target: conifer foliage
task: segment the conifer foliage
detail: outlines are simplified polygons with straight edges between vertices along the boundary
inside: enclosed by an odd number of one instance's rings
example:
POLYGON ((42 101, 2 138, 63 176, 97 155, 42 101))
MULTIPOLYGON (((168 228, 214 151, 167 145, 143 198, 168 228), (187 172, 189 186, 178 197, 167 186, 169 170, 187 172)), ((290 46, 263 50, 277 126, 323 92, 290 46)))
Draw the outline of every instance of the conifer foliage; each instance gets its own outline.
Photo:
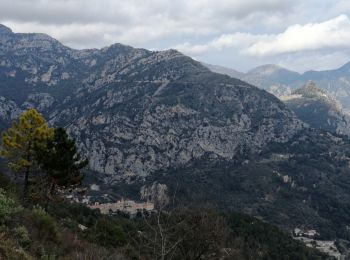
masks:
POLYGON ((74 140, 69 138, 66 132, 63 128, 50 128, 44 117, 36 109, 31 109, 24 112, 17 121, 14 122, 11 128, 4 132, 2 138, 2 146, 0 155, 8 161, 8 166, 17 174, 23 177, 23 192, 25 200, 29 198, 28 192, 31 178, 36 177, 37 183, 44 184, 44 190, 54 193, 56 186, 65 187, 71 186, 80 183, 83 177, 81 169, 87 165, 87 161, 81 159, 74 140))
POLYGON ((55 128, 53 138, 49 139, 46 146, 39 146, 36 150, 37 160, 42 169, 47 175, 50 185, 50 192, 53 193, 56 186, 65 187, 75 185, 80 183, 83 178, 81 171, 81 169, 87 165, 87 160, 82 160, 73 139, 70 139, 64 128, 55 128))
POLYGON ((12 127, 8 129, 8 131, 4 132, 2 138, 2 146, 1 155, 8 160, 8 166, 16 173, 24 177, 24 196, 26 197, 28 192, 30 176, 36 172, 34 170, 36 165, 35 156, 36 152, 36 148, 40 147, 42 148, 46 146, 48 140, 53 137, 54 130, 49 127, 44 117, 35 109, 31 109, 24 112, 17 121, 14 121, 12 127))

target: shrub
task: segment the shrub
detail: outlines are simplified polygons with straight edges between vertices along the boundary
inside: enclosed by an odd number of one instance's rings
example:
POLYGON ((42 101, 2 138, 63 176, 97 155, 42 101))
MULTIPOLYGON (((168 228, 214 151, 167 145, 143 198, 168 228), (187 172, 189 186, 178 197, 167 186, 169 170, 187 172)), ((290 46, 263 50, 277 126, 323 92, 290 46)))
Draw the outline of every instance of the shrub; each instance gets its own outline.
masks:
POLYGON ((4 233, 0 232, 0 259, 20 259, 27 260, 33 259, 31 256, 26 253, 23 249, 19 248, 17 248, 16 243, 11 239, 4 233))
POLYGON ((15 235, 20 246, 25 247, 29 246, 30 245, 32 241, 31 241, 29 233, 26 227, 22 226, 20 226, 14 229, 14 231, 15 235))
MULTIPOLYGON (((8 187, 12 186, 12 184, 10 178, 2 173, 0 173, 0 188, 2 188, 6 190, 7 190, 8 187)), ((1 161, 0 163, 1 165, 1 161)))
POLYGON ((105 247, 109 247, 113 248, 124 245, 126 241, 126 237, 124 232, 122 228, 117 224, 107 219, 103 218, 103 219, 98 220, 94 227, 89 230, 89 232, 88 237, 91 242, 97 243, 105 247))
POLYGON ((96 246, 97 245, 91 244, 87 244, 89 245, 83 245, 83 248, 75 248, 72 252, 61 258, 64 260, 69 260, 73 259, 78 260, 99 259, 107 259, 120 260, 124 260, 125 256, 117 252, 112 252, 109 250, 105 248, 96 246))
POLYGON ((50 240, 55 242, 59 242, 59 230, 56 222, 54 218, 49 215, 43 208, 39 207, 35 207, 32 211, 33 217, 33 223, 38 230, 38 235, 41 239, 46 240, 50 240))
POLYGON ((4 224, 9 217, 13 214, 20 212, 22 209, 14 200, 8 197, 2 189, 0 189, 0 224, 4 224))

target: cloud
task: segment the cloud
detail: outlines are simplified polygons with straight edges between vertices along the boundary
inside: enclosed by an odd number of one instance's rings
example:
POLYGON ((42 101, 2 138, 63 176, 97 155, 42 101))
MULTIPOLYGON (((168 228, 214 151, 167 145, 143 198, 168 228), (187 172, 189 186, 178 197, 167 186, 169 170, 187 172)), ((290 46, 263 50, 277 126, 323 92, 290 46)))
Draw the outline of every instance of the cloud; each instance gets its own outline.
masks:
POLYGON ((312 51, 336 50, 340 48, 350 49, 350 20, 348 16, 344 15, 320 23, 311 23, 303 25, 293 25, 287 28, 284 32, 277 34, 258 34, 244 33, 224 34, 204 44, 196 44, 192 45, 187 42, 174 47, 186 53, 194 56, 215 50, 221 50, 227 48, 238 48, 241 54, 253 56, 271 56, 282 55, 290 53, 312 51))
POLYGON ((168 41, 176 39, 192 39, 196 37, 201 37, 217 35, 240 28, 252 28, 256 24, 260 25, 262 20, 268 23, 279 21, 294 5, 291 1, 281 0, 215 0, 179 0, 175 1, 171 0, 104 0, 98 1, 92 0, 0 0, 0 22, 12 27, 16 32, 43 32, 51 35, 68 45, 79 48, 90 47, 99 47, 116 42, 120 42, 133 45, 139 45, 153 41, 168 41))
POLYGON ((350 19, 345 15, 341 15, 328 21, 320 23, 312 23, 304 25, 294 25, 288 28, 287 30, 280 34, 272 35, 266 39, 261 39, 246 49, 246 52, 251 55, 263 56, 270 55, 275 55, 296 52, 318 50, 328 49, 349 48, 350 36, 350 19))
POLYGON ((177 49, 189 55, 194 56, 200 55, 214 50, 220 50, 228 48, 238 48, 242 49, 246 46, 250 46, 263 38, 268 39, 272 37, 268 35, 257 35, 246 33, 235 33, 233 34, 225 34, 218 37, 211 41, 204 44, 199 44, 193 45, 188 42, 174 46, 173 48, 177 49))
POLYGON ((345 50, 338 50, 340 51, 326 52, 312 51, 307 53, 307 55, 304 53, 296 53, 285 55, 277 60, 276 61, 277 64, 283 67, 285 67, 299 72, 303 72, 311 70, 317 70, 321 71, 326 70, 331 70, 339 67, 349 62, 349 51, 345 50))
POLYGON ((2 0, 0 3, 0 17, 5 20, 14 20, 24 22, 37 22, 43 24, 89 23, 101 22, 114 23, 119 21, 124 24, 138 22, 143 19, 146 24, 149 21, 159 18, 176 21, 180 19, 191 20, 199 20, 200 23, 204 22, 203 18, 211 21, 225 19, 229 17, 234 19, 241 19, 246 17, 255 13, 267 13, 285 11, 291 6, 290 1, 282 0, 218 0, 214 1, 210 0, 178 0, 175 2, 172 0, 144 0, 141 2, 138 0, 129 0, 127 1, 119 0, 31 0, 2 0))
POLYGON ((130 0, 0 0, 0 22, 10 27, 16 32, 40 32, 49 34, 66 45, 75 48, 99 48, 118 42, 138 47, 153 49, 164 49, 174 47, 187 54, 201 60, 245 70, 263 63, 279 63, 302 69, 311 67, 316 68, 325 67, 329 64, 337 64, 350 58, 350 21, 348 16, 339 14, 350 12, 349 0, 243 0, 130 0))
POLYGON ((103 47, 117 42, 125 44, 138 45, 142 46, 143 43, 152 40, 156 39, 166 32, 155 27, 153 30, 149 31, 147 27, 143 25, 135 26, 126 31, 123 25, 119 25, 99 23, 91 24, 78 24, 56 25, 43 25, 35 22, 21 23, 6 21, 3 23, 15 32, 39 32, 46 33, 71 47, 80 49, 85 48, 92 48, 103 47))

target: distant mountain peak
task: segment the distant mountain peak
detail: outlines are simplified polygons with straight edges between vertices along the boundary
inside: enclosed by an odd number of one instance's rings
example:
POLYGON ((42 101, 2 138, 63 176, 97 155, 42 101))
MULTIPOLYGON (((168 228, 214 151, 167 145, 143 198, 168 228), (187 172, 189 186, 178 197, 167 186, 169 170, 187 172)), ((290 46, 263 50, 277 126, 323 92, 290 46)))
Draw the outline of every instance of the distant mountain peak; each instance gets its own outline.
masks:
POLYGON ((311 101, 311 100, 321 102, 327 104, 332 107, 333 110, 338 111, 342 111, 342 106, 339 101, 334 98, 331 94, 324 90, 319 87, 316 83, 312 81, 308 81, 303 87, 296 90, 292 92, 292 94, 288 96, 282 97, 282 100, 286 102, 292 102, 292 100, 297 99, 301 99, 311 101))
POLYGON ((329 131, 327 132, 350 135, 350 117, 343 112, 341 105, 333 96, 321 88, 313 81, 309 81, 301 88, 296 90, 290 95, 281 98, 286 104, 300 119, 314 128, 329 131))
POLYGON ((350 70, 350 62, 349 62, 345 64, 338 69, 338 71, 345 73, 348 73, 350 70))
POLYGON ((114 44, 107 46, 101 49, 102 52, 106 53, 111 52, 116 52, 114 51, 121 52, 130 52, 134 50, 131 46, 122 44, 120 43, 114 43, 114 44))
POLYGON ((248 72, 248 73, 253 74, 270 75, 271 75, 278 71, 283 70, 288 70, 278 65, 272 64, 267 64, 265 65, 259 66, 255 68, 248 72))
POLYGON ((12 30, 4 25, 0 24, 0 35, 3 34, 9 34, 13 33, 12 30))
POLYGON ((311 98, 313 97, 328 96, 328 93, 319 87, 316 83, 312 81, 308 81, 303 87, 296 90, 291 94, 301 95, 305 97, 311 98))
POLYGON ((213 72, 221 74, 227 75, 234 78, 241 79, 243 78, 245 74, 234 69, 218 65, 209 64, 207 63, 201 62, 202 65, 206 67, 213 72))

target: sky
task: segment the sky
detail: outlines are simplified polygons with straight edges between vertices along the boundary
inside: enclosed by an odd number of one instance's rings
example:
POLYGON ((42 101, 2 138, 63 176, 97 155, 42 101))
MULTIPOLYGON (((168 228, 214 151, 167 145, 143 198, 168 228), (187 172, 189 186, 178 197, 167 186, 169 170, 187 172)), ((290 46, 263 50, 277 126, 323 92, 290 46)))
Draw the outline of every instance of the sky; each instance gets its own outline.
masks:
POLYGON ((350 61, 350 0, 345 0, 0 0, 0 23, 9 27, 15 32, 39 32, 48 34, 70 47, 78 49, 104 47, 117 42, 137 47, 153 50, 176 49, 197 60, 228 67, 244 72, 263 64, 276 64, 300 72, 308 70, 323 70, 336 68, 350 61))

